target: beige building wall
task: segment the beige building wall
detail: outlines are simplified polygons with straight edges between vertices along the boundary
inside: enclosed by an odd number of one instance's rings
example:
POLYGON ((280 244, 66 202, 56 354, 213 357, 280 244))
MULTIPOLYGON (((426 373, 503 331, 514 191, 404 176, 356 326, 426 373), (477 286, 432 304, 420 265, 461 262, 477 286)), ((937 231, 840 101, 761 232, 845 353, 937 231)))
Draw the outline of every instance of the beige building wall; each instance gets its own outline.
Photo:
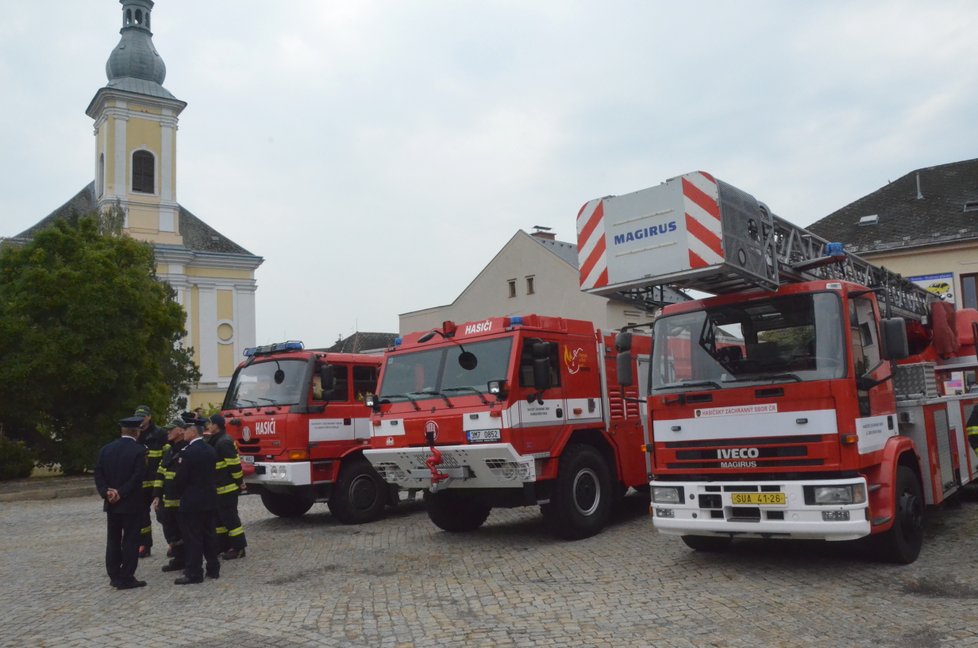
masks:
POLYGON ((908 250, 890 251, 879 253, 860 253, 862 257, 876 265, 883 266, 906 277, 911 277, 947 273, 953 273, 953 300, 959 307, 963 306, 961 276, 971 274, 978 274, 978 246, 974 241, 958 244, 943 244, 938 247, 928 248, 916 248, 908 250))
POLYGON ((525 232, 519 230, 452 304, 407 313, 399 314, 399 330, 401 334, 439 327, 445 319, 459 322, 480 320, 492 316, 503 316, 537 314, 592 321, 599 328, 619 328, 625 324, 651 321, 649 316, 640 309, 599 296, 587 294, 580 290, 577 269, 525 232))

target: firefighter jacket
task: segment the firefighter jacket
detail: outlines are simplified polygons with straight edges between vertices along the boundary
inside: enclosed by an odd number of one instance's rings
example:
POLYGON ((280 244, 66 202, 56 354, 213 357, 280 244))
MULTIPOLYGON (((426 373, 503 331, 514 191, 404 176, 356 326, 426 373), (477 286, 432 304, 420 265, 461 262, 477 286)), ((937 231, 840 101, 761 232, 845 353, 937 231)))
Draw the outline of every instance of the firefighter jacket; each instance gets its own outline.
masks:
POLYGON ((978 455, 978 405, 972 409, 971 415, 970 414, 965 426, 969 444, 975 451, 978 455))
POLYGON ((160 498, 164 508, 171 508, 175 510, 179 507, 179 497, 176 492, 173 482, 179 454, 186 445, 182 440, 172 444, 166 444, 163 449, 163 454, 158 469, 153 492, 153 498, 160 498))
POLYGON ((167 445, 167 434, 160 428, 153 424, 145 430, 141 431, 137 440, 146 447, 146 472, 142 485, 147 494, 151 494, 156 485, 159 465, 164 452, 164 446, 167 445))
POLYGON ((243 473, 237 447, 233 439, 227 435, 226 431, 222 430, 208 437, 208 442, 217 451, 217 491, 218 495, 238 494, 243 482, 243 473))

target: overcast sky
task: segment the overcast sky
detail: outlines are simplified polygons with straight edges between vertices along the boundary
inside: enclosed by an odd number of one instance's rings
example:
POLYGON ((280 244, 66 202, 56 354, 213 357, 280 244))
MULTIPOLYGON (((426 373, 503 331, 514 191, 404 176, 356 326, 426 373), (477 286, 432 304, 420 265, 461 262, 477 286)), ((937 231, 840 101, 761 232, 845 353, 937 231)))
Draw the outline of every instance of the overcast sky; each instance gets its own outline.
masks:
MULTIPOLYGON (((177 201, 217 230, 266 261, 257 272, 257 342, 296 338, 318 347, 357 331, 397 331, 397 314, 450 303, 518 230, 548 225, 562 241, 574 242, 578 207, 591 198, 641 189, 700 168, 756 196, 781 216, 804 226, 915 169, 978 157, 978 4, 970 0, 914 2, 654 2, 335 0, 157 0, 153 13, 154 44, 168 67, 164 86, 187 104, 179 123, 177 201)), ((0 236, 15 236, 61 205, 94 178, 94 127, 84 109, 105 81, 105 62, 118 41, 122 7, 116 0, 0 0, 0 236)))

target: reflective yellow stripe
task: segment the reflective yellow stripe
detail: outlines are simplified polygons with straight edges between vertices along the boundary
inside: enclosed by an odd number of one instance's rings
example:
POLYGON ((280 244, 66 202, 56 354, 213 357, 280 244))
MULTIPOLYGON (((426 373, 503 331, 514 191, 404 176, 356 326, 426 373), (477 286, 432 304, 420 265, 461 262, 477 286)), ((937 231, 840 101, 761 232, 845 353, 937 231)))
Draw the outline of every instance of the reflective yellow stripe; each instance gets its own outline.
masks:
POLYGON ((227 464, 225 460, 221 460, 221 461, 216 462, 216 469, 219 470, 226 468, 227 464))
POLYGON ((218 535, 223 534, 227 534, 228 532, 227 528, 222 526, 220 526, 216 528, 216 532, 218 535))
POLYGON ((143 535, 151 535, 152 530, 152 526, 151 525, 146 527, 141 528, 140 533, 143 535))
POLYGON ((163 453, 163 450, 147 450, 146 455, 147 457, 151 458, 155 458, 162 457, 163 453))
POLYGON ((147 480, 142 482, 142 487, 145 488, 152 488, 154 487, 156 482, 153 480, 147 480))
POLYGON ((162 488, 163 484, 163 480, 156 480, 152 482, 154 488, 162 488))
POLYGON ((978 426, 971 426, 966 428, 967 435, 969 436, 973 436, 978 435, 978 426))
POLYGON ((172 508, 179 507, 180 503, 180 499, 172 500, 164 498, 163 501, 165 508, 172 508))
POLYGON ((241 461, 240 462, 240 457, 236 457, 232 458, 229 458, 224 461, 227 466, 240 465, 241 461))
POLYGON ((165 481, 166 480, 173 480, 175 477, 175 471, 164 471, 163 473, 165 481))
POLYGON ((220 495, 227 494, 238 490, 237 484, 232 484, 234 483, 223 486, 217 487, 217 493, 220 495))
POLYGON ((239 536, 244 534, 244 530, 242 526, 237 528, 229 531, 228 534, 231 537, 239 536))
POLYGON ((239 472, 231 473, 231 477, 236 480, 244 478, 243 477, 243 472, 241 471, 237 471, 239 472))

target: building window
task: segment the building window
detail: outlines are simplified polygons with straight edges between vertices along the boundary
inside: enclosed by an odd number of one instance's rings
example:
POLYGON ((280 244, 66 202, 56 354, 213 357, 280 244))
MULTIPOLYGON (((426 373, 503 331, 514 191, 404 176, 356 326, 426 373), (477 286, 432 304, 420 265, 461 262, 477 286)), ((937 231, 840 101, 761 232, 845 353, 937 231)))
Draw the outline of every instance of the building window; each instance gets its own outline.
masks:
POLYGON ((97 197, 101 197, 104 192, 104 178, 105 158, 104 153, 99 155, 96 184, 97 197))
POLYGON ((528 295, 534 294, 534 276, 526 276, 526 290, 528 295))
POLYGON ((145 151, 135 151, 132 157, 132 189, 134 192, 147 193, 154 193, 155 167, 155 161, 152 153, 145 151))
POLYGON ((516 295, 516 279, 509 279, 508 281, 509 297, 513 299, 516 295))
POLYGON ((965 308, 978 308, 978 274, 962 274, 960 277, 961 281, 962 297, 963 302, 962 306, 965 308))

